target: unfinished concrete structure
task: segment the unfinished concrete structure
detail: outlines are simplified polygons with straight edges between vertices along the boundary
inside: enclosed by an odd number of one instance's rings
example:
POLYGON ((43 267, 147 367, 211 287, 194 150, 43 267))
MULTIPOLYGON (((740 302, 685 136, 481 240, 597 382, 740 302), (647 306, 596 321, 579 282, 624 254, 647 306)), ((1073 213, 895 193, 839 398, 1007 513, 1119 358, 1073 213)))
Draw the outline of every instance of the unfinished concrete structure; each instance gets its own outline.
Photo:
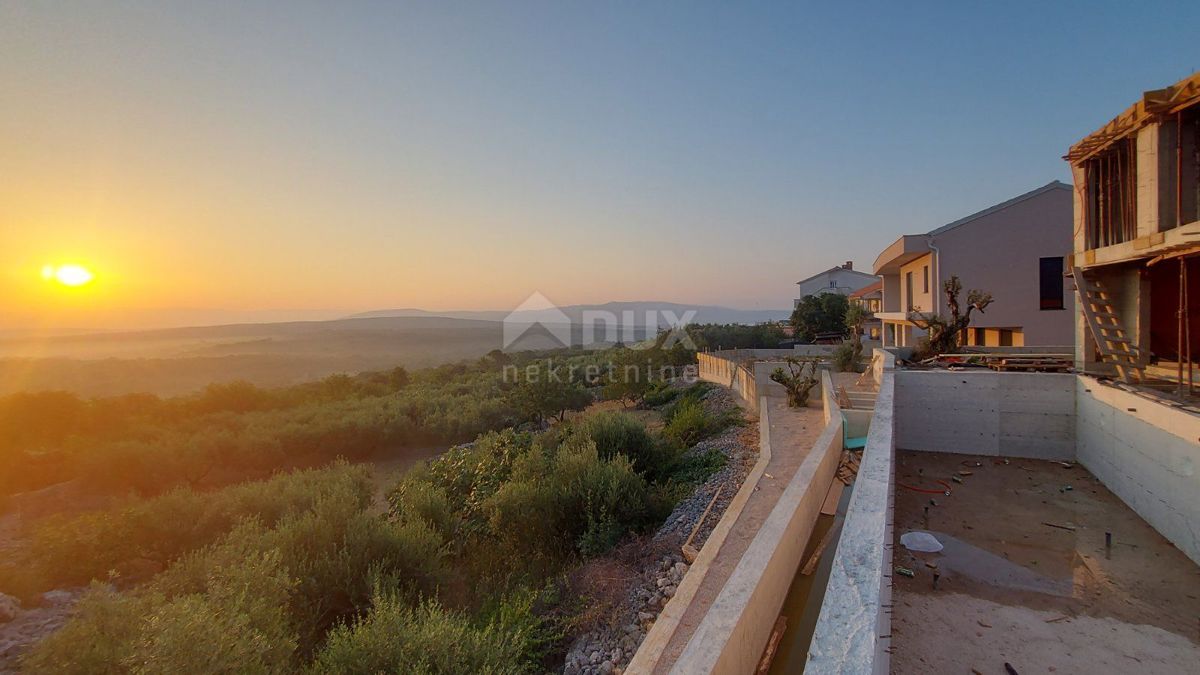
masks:
POLYGON ((902 236, 881 252, 874 262, 874 272, 883 278, 882 312, 877 314, 883 325, 884 346, 914 346, 924 332, 912 322, 912 313, 935 314, 945 312, 942 284, 952 276, 958 276, 965 290, 978 289, 992 293, 993 302, 984 313, 974 315, 967 342, 971 345, 1002 346, 1035 346, 1068 345, 1073 341, 1072 320, 1065 301, 1063 284, 1064 260, 1070 251, 1071 187, 1056 181, 923 234, 902 236))
POLYGON ((1144 93, 1142 98, 1103 127, 1072 146, 1065 158, 1070 163, 1076 185, 1074 238, 1071 265, 1079 295, 1079 311, 1076 323, 1076 365, 1080 371, 1107 375, 1182 395, 1193 386, 1192 355, 1200 338, 1200 312, 1195 311, 1200 285, 1195 258, 1200 248, 1200 73, 1169 87, 1144 93))
MULTIPOLYGON (((665 622, 625 672, 719 673, 788 672, 830 673, 1021 672, 1192 672, 1200 659, 1196 622, 1200 607, 1200 410, 1190 405, 1191 255, 1200 252, 1196 101, 1200 100, 1200 76, 1148 94, 1143 101, 1071 149, 1069 156, 1080 190, 1054 183, 928 234, 902 238, 880 256, 885 323, 904 326, 909 308, 937 312, 936 285, 951 274, 998 297, 972 341, 989 344, 988 328, 1020 329, 1025 344, 1065 345, 1078 331, 1077 373, 997 372, 960 363, 950 370, 906 366, 912 347, 874 349, 866 405, 838 401, 851 381, 822 377, 824 428, 798 448, 777 418, 792 416, 769 377, 770 361, 789 355, 778 349, 700 355, 701 375, 759 403, 766 455, 792 453, 802 458, 760 528, 739 534, 748 539, 677 657, 663 661, 664 648, 680 624, 665 622), (989 222, 960 245, 993 257, 997 251, 1026 248, 996 273, 1019 279, 973 277, 950 266, 953 237, 989 222), (850 434, 867 435, 856 478, 839 499, 834 457, 850 434), (831 545, 816 535, 833 501, 840 521, 831 545), (1044 246, 1069 246, 1074 231, 1074 255, 1043 267, 1044 246), (1072 271, 1079 294, 1075 313, 1063 301, 1065 270, 1072 271), (812 569, 818 570, 802 606, 789 601, 812 569), (1000 310, 1006 296, 1036 318, 1015 319, 1000 310), (907 546, 904 535, 933 538, 937 548, 907 546), (1043 209, 1048 218, 1030 232, 1023 225, 1043 209), (1075 224, 1061 212, 1075 192, 1075 224)), ((775 475, 766 469, 742 489, 767 491, 775 475)), ((663 614, 684 617, 691 601, 681 592, 663 614)), ((716 564, 728 554, 717 544, 700 553, 716 564)))

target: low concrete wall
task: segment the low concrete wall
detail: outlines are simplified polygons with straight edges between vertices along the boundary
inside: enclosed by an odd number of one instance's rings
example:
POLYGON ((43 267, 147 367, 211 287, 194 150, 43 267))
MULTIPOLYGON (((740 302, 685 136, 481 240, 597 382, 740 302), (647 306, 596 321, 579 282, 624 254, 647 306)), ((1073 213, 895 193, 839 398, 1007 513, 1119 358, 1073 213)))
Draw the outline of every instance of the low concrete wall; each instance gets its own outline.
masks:
POLYGON ((731 674, 754 673, 795 575, 841 455, 841 421, 839 415, 823 432, 797 471, 690 640, 671 671, 679 674, 710 673, 731 674))
POLYGON ((1000 373, 986 370, 926 371, 911 370, 895 372, 895 407, 896 447, 922 451, 1063 460, 1075 459, 1075 376, 1070 374, 1042 373, 1000 373))
POLYGON ((741 364, 742 359, 737 355, 752 350, 731 350, 726 352, 697 353, 698 363, 698 374, 700 379, 728 387, 745 402, 750 410, 759 412, 759 388, 755 374, 741 364))
POLYGON ((835 553, 832 568, 811 643, 805 673, 837 674, 852 673, 863 675, 889 672, 890 659, 887 651, 891 633, 889 608, 891 600, 892 529, 894 500, 893 469, 895 448, 894 421, 895 382, 894 356, 882 350, 876 350, 880 384, 867 442, 835 553))
POLYGON ((769 407, 764 399, 759 406, 760 448, 759 457, 731 502, 707 539, 674 595, 654 623, 625 671, 627 673, 649 673, 654 671, 713 562, 753 492, 758 489, 757 485, 771 459, 769 407))
POLYGON ((1076 387, 1078 460, 1138 514, 1196 563, 1200 564, 1200 478, 1196 473, 1200 463, 1200 417, 1100 382, 1089 376, 1071 376, 1076 387))
POLYGON ((834 347, 826 345, 800 345, 793 349, 746 349, 703 352, 698 354, 699 378, 729 387, 744 400, 750 409, 756 411, 760 396, 768 396, 774 398, 786 397, 786 388, 770 379, 771 374, 776 368, 787 367, 784 358, 789 357, 817 356, 826 357, 832 354, 834 347))

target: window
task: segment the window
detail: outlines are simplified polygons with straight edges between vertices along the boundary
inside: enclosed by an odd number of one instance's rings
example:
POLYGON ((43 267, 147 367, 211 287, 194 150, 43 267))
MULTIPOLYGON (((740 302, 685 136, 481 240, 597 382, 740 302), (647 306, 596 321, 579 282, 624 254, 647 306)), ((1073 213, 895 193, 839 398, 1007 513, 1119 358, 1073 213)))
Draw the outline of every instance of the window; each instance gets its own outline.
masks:
POLYGON ((1044 257, 1040 259, 1039 270, 1040 310, 1059 310, 1064 309, 1063 257, 1044 257))
POLYGON ((913 273, 910 271, 905 274, 905 287, 906 293, 905 302, 909 311, 913 310, 913 294, 914 290, 913 273))
POLYGON ((930 293, 930 269, 929 265, 923 266, 923 293, 930 293))
POLYGON ((1010 329, 1000 329, 999 334, 999 346, 1013 346, 1013 341, 1014 331, 1010 329))

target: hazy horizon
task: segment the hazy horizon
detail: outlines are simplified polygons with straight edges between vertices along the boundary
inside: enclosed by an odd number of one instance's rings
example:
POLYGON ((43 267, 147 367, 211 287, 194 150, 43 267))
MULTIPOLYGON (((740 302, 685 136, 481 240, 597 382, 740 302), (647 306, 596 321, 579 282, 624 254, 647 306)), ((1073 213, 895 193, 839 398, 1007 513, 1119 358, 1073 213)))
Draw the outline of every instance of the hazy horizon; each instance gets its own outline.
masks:
POLYGON ((1102 13, 1055 7, 878 6, 870 8, 663 4, 620 8, 558 4, 368 7, 350 13, 334 6, 80 3, 0 5, 0 76, 5 84, 0 124, 0 327, 42 330, 128 328, 222 322, 219 317, 320 318, 393 307, 510 310, 536 290, 560 304, 596 304, 626 298, 757 309, 790 308, 796 280, 848 260, 867 270, 878 252, 901 233, 922 232, 1057 179, 1070 180, 1063 151, 1151 89, 1176 81, 1198 65, 1188 37, 1198 5, 1158 11, 1117 5, 1102 13), (65 289, 51 273, 61 265, 79 265, 95 276, 90 283, 65 289), (1136 61, 1114 48, 1133 28, 1162 38, 1141 46, 1136 61))

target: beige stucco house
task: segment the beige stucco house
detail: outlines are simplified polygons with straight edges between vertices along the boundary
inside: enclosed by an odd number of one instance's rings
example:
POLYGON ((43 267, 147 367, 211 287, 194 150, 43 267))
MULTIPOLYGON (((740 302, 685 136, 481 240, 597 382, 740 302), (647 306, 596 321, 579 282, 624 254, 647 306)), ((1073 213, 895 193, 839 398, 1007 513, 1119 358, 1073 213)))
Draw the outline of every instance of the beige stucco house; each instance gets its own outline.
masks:
POLYGON ((1191 363, 1200 346, 1200 228, 1200 74, 1195 74, 1167 88, 1145 92, 1140 100, 1100 129, 1073 145, 1065 158, 1070 163, 1076 187, 1072 266, 1079 295, 1076 328, 1076 366, 1080 371, 1117 376, 1127 382, 1158 386, 1166 391, 1183 392, 1182 382, 1194 382, 1191 363))
POLYGON ((1070 346, 1074 340, 1074 325, 1064 289, 1065 259, 1071 252, 1072 186, 1056 181, 923 234, 903 235, 879 254, 873 268, 883 281, 882 311, 876 314, 881 321, 884 346, 914 346, 925 333, 911 322, 913 313, 936 314, 948 312, 940 287, 949 277, 957 275, 964 288, 959 300, 965 305, 967 290, 978 289, 992 293, 993 301, 984 314, 973 313, 972 327, 968 330, 968 344, 992 346, 1070 346))
POLYGON ((799 306, 801 299, 810 295, 817 295, 825 293, 835 293, 846 295, 877 282, 876 277, 872 274, 854 270, 852 261, 848 261, 843 264, 824 271, 797 282, 798 294, 794 302, 794 306, 799 306))
POLYGON ((860 306, 872 316, 863 322, 862 328, 864 337, 870 340, 879 341, 882 331, 882 323, 876 315, 882 311, 882 281, 877 279, 875 283, 857 290, 849 294, 848 299, 851 304, 860 306))

